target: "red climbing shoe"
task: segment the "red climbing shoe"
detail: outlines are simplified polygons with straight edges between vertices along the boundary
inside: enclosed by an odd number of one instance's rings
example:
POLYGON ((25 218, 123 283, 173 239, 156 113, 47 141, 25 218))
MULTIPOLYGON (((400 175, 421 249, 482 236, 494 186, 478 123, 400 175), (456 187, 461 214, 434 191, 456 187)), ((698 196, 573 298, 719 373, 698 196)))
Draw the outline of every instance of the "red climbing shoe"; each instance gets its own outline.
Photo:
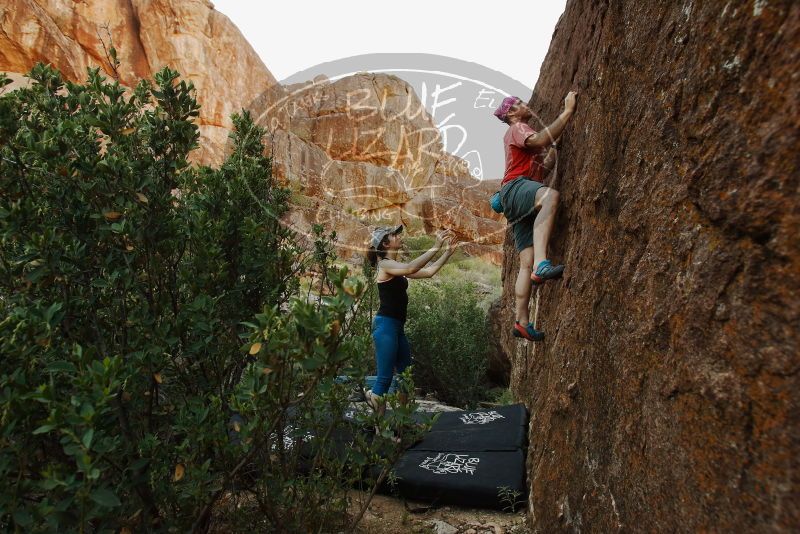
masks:
POLYGON ((531 280, 534 285, 541 284, 548 280, 561 278, 564 271, 564 265, 552 265, 550 260, 544 260, 539 263, 535 271, 531 275, 531 280))
POLYGON ((517 321, 514 326, 513 333, 514 337, 520 337, 532 341, 542 341, 544 338, 544 333, 535 329, 532 323, 529 323, 525 328, 517 321))

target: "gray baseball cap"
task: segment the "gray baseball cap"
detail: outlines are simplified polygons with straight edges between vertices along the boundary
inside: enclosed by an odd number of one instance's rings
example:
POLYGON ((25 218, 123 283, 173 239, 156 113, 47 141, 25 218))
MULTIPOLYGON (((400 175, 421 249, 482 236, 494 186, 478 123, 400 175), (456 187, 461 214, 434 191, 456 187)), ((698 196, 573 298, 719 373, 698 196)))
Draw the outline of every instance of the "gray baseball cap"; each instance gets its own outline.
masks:
POLYGON ((378 227, 372 232, 370 240, 370 247, 376 249, 387 235, 396 234, 403 230, 403 224, 396 226, 386 226, 378 227))

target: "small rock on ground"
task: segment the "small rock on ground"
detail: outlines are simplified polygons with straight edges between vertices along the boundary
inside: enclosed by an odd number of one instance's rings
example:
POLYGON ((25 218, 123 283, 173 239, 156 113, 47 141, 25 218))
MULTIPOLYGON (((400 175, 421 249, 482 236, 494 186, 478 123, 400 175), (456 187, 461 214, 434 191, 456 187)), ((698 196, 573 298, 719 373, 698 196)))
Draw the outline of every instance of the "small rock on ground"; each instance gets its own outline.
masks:
POLYGON ((434 520, 429 523, 434 529, 435 534, 458 534, 458 529, 450 524, 440 520, 434 520))

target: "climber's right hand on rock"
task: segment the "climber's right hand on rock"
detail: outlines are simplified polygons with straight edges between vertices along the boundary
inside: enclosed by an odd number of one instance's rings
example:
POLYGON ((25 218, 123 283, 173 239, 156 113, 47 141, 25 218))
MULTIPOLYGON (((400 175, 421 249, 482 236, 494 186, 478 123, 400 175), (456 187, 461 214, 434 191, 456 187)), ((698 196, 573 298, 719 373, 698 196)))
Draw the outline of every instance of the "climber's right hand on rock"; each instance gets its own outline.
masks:
POLYGON ((576 107, 576 102, 577 92, 573 91, 570 91, 565 98, 564 102, 565 110, 573 113, 576 107))

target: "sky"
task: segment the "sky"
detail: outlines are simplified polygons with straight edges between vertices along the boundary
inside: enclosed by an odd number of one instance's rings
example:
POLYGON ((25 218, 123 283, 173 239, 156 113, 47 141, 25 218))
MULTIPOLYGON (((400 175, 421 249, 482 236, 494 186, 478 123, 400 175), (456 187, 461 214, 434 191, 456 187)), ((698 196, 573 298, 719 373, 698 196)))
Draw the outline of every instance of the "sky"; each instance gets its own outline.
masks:
POLYGON ((297 72, 324 62, 367 53, 423 53, 436 54, 473 62, 501 72, 533 89, 542 62, 547 52, 555 25, 564 10, 566 0, 535 0, 527 11, 517 3, 440 0, 404 0, 400 2, 385 4, 362 0, 350 0, 334 2, 318 0, 297 0, 286 2, 267 2, 252 0, 212 0, 216 9, 230 18, 257 52, 277 80, 282 81, 297 72), (509 23, 517 27, 509 30, 509 23))

